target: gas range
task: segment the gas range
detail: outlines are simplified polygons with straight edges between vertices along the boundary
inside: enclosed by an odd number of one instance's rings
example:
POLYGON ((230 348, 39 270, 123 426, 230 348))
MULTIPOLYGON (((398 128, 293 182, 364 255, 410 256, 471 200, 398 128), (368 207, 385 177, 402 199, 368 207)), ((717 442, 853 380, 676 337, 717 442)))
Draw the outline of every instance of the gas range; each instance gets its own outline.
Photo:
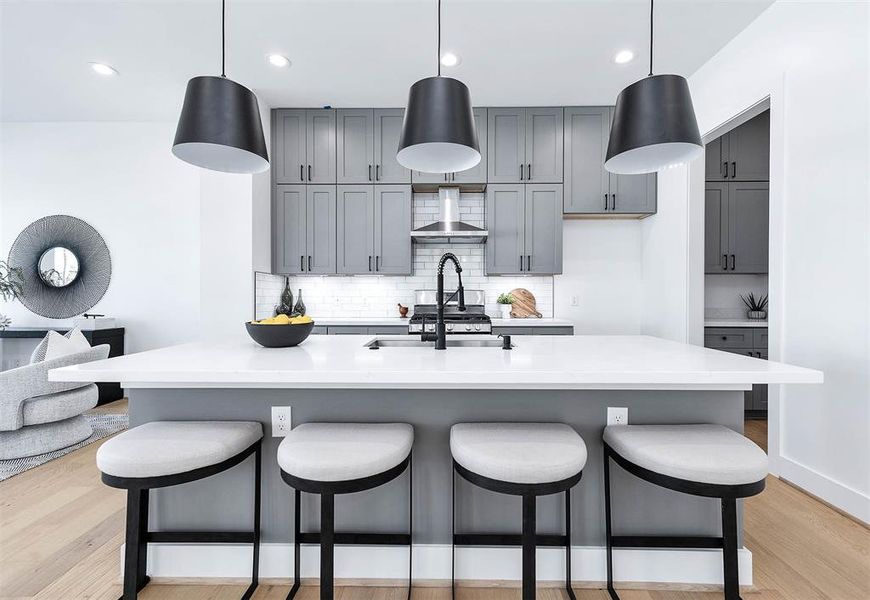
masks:
MULTIPOLYGON (((478 334, 492 334, 491 318, 485 314, 484 295, 483 290, 465 290, 466 312, 458 311, 458 304, 455 300, 448 302, 445 306, 444 319, 447 333, 478 334)), ((425 325, 425 332, 435 332, 435 324, 437 316, 437 305, 436 301, 437 293, 433 290, 417 290, 415 294, 414 314, 409 321, 409 334, 421 334, 425 325)), ((449 297, 453 292, 445 292, 444 296, 449 297)))

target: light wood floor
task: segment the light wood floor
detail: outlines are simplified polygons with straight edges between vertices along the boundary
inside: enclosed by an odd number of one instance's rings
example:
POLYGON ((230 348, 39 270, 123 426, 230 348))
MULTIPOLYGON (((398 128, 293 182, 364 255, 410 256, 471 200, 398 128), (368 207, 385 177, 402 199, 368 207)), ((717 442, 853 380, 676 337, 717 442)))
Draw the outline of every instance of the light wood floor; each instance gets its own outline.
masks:
MULTIPOLYGON (((123 541, 124 513, 124 492, 102 486, 93 458, 100 443, 95 443, 47 464, 0 483, 0 600, 116 600, 119 596, 119 548, 123 541)), ((754 554, 756 592, 744 593, 745 600, 870 600, 870 531, 794 488, 774 478, 769 478, 766 492, 747 501, 745 515, 746 545, 754 554)), ((244 586, 186 585, 151 585, 140 594, 141 600, 237 600, 244 586)), ((336 589, 336 600, 405 600, 405 588, 345 587, 336 589)), ((721 593, 679 591, 622 591, 622 600, 720 600, 721 593)), ((517 600, 519 589, 489 588, 460 588, 458 600, 517 600)), ((413 589, 414 600, 450 600, 449 588, 419 588, 413 589)), ((288 586, 261 584, 255 600, 284 600, 288 586)), ((747 435, 766 448, 766 423, 760 420, 747 422, 747 435)), ((607 594, 600 590, 576 589, 578 600, 607 600, 607 594)), ((567 596, 559 589, 540 589, 538 600, 564 600, 567 596)), ((302 587, 298 600, 318 600, 318 588, 302 587)), ((123 401, 101 409, 108 412, 127 409, 123 401)))

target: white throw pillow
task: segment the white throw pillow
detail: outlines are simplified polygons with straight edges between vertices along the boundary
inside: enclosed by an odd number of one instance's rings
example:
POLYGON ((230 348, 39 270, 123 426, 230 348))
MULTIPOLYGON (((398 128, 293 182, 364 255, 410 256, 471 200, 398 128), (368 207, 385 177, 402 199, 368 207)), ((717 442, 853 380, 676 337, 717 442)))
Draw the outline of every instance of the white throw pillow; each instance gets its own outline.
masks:
POLYGON ((53 331, 49 331, 48 333, 38 345, 32 354, 30 362, 32 364, 71 354, 82 352, 90 349, 90 345, 78 327, 76 327, 68 332, 65 336, 53 331))

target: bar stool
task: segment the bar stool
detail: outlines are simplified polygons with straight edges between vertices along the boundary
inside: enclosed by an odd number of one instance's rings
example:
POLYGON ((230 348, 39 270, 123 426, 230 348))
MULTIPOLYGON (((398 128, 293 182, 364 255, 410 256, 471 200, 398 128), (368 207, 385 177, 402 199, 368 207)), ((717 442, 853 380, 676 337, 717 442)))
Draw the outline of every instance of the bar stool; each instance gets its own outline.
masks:
POLYGON ((292 600, 300 586, 300 543, 315 543, 320 545, 320 600, 332 600, 334 593, 334 544, 363 545, 407 545, 409 549, 408 577, 409 581, 408 598, 411 593, 413 497, 412 476, 412 450, 414 434, 412 425, 397 423, 370 424, 357 423, 306 423, 293 428, 279 445, 277 457, 282 479, 294 489, 294 583, 286 598, 292 600), (408 484, 409 496, 409 529, 407 534, 389 533, 343 533, 334 531, 334 495, 361 492, 386 484, 401 475, 407 468, 409 472, 408 484), (320 495, 320 532, 301 532, 301 492, 320 495))
POLYGON ((724 594, 726 600, 740 600, 739 585, 736 499, 757 495, 764 489, 768 466, 767 456, 757 445, 735 431, 719 425, 703 424, 699 425, 635 425, 607 426, 604 431, 604 473, 608 592, 613 600, 620 600, 613 583, 612 549, 645 547, 664 548, 715 548, 723 550, 724 594), (720 498, 722 513, 722 537, 662 536, 613 536, 611 518, 610 459, 628 472, 644 480, 659 486, 696 496, 720 498))
MULTIPOLYGON (((573 428, 560 423, 461 423, 451 427, 450 442, 454 473, 452 480, 453 531, 452 540, 455 554, 455 546, 522 546, 522 600, 534 600, 536 581, 536 547, 540 545, 549 546, 564 546, 566 551, 566 591, 571 600, 576 599, 571 586, 571 533, 570 490, 580 481, 587 458, 586 444, 573 428), (455 480, 456 473, 474 485, 494 492, 522 496, 522 534, 457 534, 455 528, 456 517, 455 480), (565 492, 565 535, 538 535, 536 531, 536 497, 565 492)), ((452 560, 452 593, 455 598, 455 555, 452 560)))
POLYGON ((191 422, 164 421, 147 423, 124 432, 104 443, 97 452, 96 459, 103 483, 111 487, 127 490, 126 533, 122 600, 134 600, 150 579, 147 575, 147 543, 249 543, 253 545, 253 562, 251 583, 242 596, 242 600, 249 600, 258 586, 260 528, 262 429, 260 422, 225 422, 221 421, 191 422), (236 532, 201 531, 148 532, 149 490, 182 484, 203 479, 227 470, 240 463, 251 455, 255 455, 254 500, 254 525, 252 531, 236 532))

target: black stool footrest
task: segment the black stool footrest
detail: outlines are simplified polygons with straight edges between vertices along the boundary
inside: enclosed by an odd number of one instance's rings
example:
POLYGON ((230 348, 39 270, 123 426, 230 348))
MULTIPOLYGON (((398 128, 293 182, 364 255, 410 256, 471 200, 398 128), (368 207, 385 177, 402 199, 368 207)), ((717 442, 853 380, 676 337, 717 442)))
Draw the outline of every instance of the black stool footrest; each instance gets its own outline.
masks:
MULTIPOLYGON (((407 546, 411 544, 411 536, 406 533, 386 533, 344 532, 335 532, 333 535, 333 541, 335 545, 388 545, 407 546)), ((303 532, 299 534, 299 542, 305 544, 320 544, 321 540, 321 532, 303 532)))
MULTIPOLYGON (((454 534, 454 546, 522 546, 522 536, 519 534, 503 534, 481 533, 461 534, 454 534)), ((567 545, 568 539, 566 535, 554 534, 537 534, 535 537, 535 545, 540 546, 563 547, 567 545)))
POLYGON ((256 543, 255 532, 210 531, 162 531, 160 532, 148 532, 144 537, 149 542, 158 543, 256 543))
POLYGON ((615 548, 690 548, 694 549, 707 548, 719 549, 723 548, 723 537, 689 536, 612 536, 611 541, 611 546, 615 548))

